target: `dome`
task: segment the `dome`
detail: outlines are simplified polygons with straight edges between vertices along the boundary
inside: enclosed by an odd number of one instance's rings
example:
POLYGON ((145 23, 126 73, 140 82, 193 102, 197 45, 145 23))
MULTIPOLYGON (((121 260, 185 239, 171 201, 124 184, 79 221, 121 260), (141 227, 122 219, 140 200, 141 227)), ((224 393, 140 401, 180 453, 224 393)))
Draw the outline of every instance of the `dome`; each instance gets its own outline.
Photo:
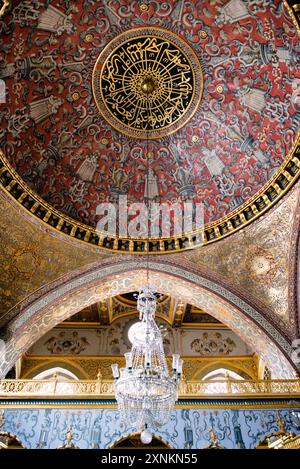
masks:
MULTIPOLYGON (((299 45, 296 28, 283 2, 275 1, 270 8, 238 0, 229 0, 221 6, 219 2, 196 1, 184 2, 182 9, 177 2, 128 2, 111 5, 106 2, 75 2, 68 9, 55 0, 49 5, 17 1, 4 18, 2 37, 3 59, 0 72, 6 91, 0 114, 2 182, 15 198, 33 214, 58 230, 78 239, 110 249, 133 251, 145 250, 142 233, 131 246, 126 235, 100 241, 95 230, 99 219, 99 204, 116 204, 122 195, 130 205, 148 200, 154 203, 184 206, 187 202, 202 205, 204 211, 205 233, 204 242, 212 242, 230 234, 256 218, 273 204, 292 184, 297 176, 299 166, 295 148, 300 116, 299 85, 299 45)), ((184 234, 173 242, 151 243, 149 250, 162 252, 187 248, 184 234)), ((159 231, 156 237, 177 238, 174 233, 164 237, 159 231)))

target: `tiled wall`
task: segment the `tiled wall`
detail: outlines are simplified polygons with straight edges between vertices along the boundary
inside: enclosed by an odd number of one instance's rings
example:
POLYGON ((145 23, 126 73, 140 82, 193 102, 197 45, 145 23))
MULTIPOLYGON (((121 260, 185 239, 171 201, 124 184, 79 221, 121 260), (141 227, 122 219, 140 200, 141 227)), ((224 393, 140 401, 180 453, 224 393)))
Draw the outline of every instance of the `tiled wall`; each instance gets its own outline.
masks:
MULTIPOLYGON (((68 428, 72 428, 74 443, 80 448, 107 448, 124 435, 131 433, 134 429, 127 427, 120 427, 120 418, 116 409, 75 407, 66 408, 6 408, 4 412, 5 422, 2 431, 7 431, 17 436, 27 448, 57 448, 63 446, 68 428)), ((239 409, 235 410, 218 408, 210 409, 185 408, 175 410, 167 426, 153 432, 175 448, 203 448, 209 446, 209 431, 212 427, 217 433, 220 444, 227 448, 254 448, 263 437, 278 429, 276 421, 276 409, 239 409)), ((289 409, 281 409, 280 414, 286 423, 286 430, 300 434, 300 406, 297 410, 289 409)), ((2 407, 0 402, 0 412, 2 407)))

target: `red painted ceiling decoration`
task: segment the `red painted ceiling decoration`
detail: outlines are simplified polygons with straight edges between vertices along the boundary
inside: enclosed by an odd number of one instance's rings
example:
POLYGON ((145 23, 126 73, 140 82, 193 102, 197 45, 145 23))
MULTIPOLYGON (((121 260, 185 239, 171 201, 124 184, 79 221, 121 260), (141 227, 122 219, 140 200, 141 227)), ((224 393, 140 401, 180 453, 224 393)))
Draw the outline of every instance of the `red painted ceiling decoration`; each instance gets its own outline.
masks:
POLYGON ((10 163, 31 188, 55 208, 77 220, 94 227, 97 221, 96 207, 102 201, 115 201, 119 194, 127 195, 129 203, 143 200, 145 190, 147 145, 150 162, 152 180, 150 198, 158 202, 203 201, 205 206, 205 222, 217 221, 244 203, 265 185, 280 166, 293 145, 300 120, 300 86, 299 43, 296 29, 282 1, 252 0, 181 0, 137 2, 120 0, 84 1, 37 1, 14 1, 10 11, 0 22, 1 62, 0 76, 6 83, 6 103, 0 104, 0 130, 1 148, 10 163), (203 95, 196 112, 184 126, 172 134, 149 142, 121 134, 109 125, 99 112, 92 90, 92 75, 97 58, 109 41, 130 28, 162 27, 179 36, 192 47, 201 64, 203 75, 203 95))

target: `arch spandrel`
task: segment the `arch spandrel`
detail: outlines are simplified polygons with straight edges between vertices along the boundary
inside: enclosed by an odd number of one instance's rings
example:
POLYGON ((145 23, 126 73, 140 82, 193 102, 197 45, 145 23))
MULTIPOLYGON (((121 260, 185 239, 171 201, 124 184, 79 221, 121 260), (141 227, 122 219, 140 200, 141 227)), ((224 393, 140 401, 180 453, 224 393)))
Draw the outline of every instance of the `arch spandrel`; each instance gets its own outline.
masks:
MULTIPOLYGON (((257 311, 234 294, 219 285, 196 274, 171 265, 150 262, 150 284, 159 292, 179 297, 183 300, 205 310, 231 329, 256 351, 268 365, 274 378, 294 378, 294 368, 287 357, 291 352, 291 347, 282 335, 257 311)), ((74 314, 79 310, 108 297, 135 291, 145 283, 147 279, 145 266, 134 262, 125 262, 111 265, 96 269, 69 281, 59 286, 52 292, 43 295, 26 308, 7 326, 6 359, 3 363, 1 372, 4 373, 16 360, 20 354, 24 352, 43 335, 56 325, 74 314)))

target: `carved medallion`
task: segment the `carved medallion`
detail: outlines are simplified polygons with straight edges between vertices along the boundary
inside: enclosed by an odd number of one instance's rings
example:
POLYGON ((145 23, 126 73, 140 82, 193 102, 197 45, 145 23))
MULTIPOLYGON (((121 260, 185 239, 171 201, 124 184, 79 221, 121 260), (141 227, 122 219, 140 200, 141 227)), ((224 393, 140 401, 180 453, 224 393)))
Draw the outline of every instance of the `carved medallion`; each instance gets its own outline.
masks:
POLYGON ((121 34, 112 40, 103 50, 97 60, 93 74, 93 93, 99 110, 103 117, 117 130, 132 137, 144 139, 148 138, 157 139, 173 133, 186 124, 196 111, 202 95, 203 81, 200 63, 194 51, 182 38, 171 32, 158 28, 153 27, 134 29, 121 34))

